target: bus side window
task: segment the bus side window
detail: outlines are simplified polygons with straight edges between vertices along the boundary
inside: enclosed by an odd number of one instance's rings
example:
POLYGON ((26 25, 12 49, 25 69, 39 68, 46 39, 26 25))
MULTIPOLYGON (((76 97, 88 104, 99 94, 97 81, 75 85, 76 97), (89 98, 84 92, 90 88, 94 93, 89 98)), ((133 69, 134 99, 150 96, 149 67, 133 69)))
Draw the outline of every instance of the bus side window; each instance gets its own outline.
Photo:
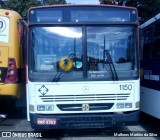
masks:
POLYGON ((153 46, 152 57, 155 58, 160 58, 160 22, 159 22, 155 24, 155 29, 154 36, 155 40, 153 46))
POLYGON ((153 48, 152 54, 153 58, 160 58, 160 38, 157 38, 154 43, 153 48))
POLYGON ((152 42, 153 34, 152 33, 153 29, 154 28, 150 27, 149 28, 145 30, 144 35, 144 39, 143 54, 143 58, 146 59, 150 59, 151 57, 151 52, 152 42))
POLYGON ((143 51, 143 57, 144 59, 148 59, 151 58, 151 52, 150 54, 151 50, 151 43, 147 43, 145 44, 144 42, 143 51))
POLYGON ((155 25, 155 32, 154 36, 157 37, 159 36, 160 38, 160 21, 156 24, 155 25))

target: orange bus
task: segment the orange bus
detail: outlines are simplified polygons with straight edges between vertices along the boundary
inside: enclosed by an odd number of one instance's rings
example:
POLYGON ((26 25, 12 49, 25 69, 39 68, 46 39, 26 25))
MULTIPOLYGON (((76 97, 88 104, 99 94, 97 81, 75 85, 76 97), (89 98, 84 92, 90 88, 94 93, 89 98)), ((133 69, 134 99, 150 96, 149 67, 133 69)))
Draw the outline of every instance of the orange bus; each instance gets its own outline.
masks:
POLYGON ((15 103, 16 99, 20 97, 22 81, 23 77, 22 75, 23 75, 22 69, 23 65, 22 56, 22 52, 20 42, 20 35, 19 31, 21 26, 19 21, 21 20, 21 17, 17 12, 9 10, 4 9, 0 9, 0 101, 2 102, 6 101, 11 103, 15 103))

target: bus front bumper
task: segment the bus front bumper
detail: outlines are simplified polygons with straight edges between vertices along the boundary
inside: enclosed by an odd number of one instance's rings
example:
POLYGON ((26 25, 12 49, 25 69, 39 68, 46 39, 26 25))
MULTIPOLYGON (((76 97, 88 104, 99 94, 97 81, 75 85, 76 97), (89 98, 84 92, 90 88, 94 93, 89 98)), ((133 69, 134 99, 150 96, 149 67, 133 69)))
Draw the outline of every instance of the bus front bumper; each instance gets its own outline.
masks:
POLYGON ((138 109, 137 111, 133 111, 125 113, 120 114, 118 113, 111 114, 105 113, 79 114, 62 114, 56 115, 38 114, 34 114, 30 113, 30 117, 31 125, 34 129, 75 129, 94 128, 101 128, 117 126, 134 125, 138 123, 139 121, 140 116, 140 112, 138 109))

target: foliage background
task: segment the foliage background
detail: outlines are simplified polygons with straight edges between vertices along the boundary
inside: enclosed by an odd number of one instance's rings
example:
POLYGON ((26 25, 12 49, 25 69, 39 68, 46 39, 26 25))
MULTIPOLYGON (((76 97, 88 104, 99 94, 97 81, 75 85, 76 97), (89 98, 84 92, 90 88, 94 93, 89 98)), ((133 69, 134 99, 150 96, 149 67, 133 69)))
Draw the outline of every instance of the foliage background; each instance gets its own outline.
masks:
POLYGON ((21 13, 19 14, 24 17, 25 15, 26 17, 27 11, 30 7, 37 6, 47 5, 56 4, 66 4, 66 1, 64 0, 40 0, 42 1, 38 0, 5 0, 7 1, 0 0, 1 7, 7 9, 13 10, 19 12, 17 13, 21 13))
POLYGON ((115 4, 115 3, 119 5, 129 6, 136 7, 138 10, 140 21, 140 23, 142 23, 154 16, 158 14, 159 12, 160 14, 160 0, 99 0, 101 4, 115 4))

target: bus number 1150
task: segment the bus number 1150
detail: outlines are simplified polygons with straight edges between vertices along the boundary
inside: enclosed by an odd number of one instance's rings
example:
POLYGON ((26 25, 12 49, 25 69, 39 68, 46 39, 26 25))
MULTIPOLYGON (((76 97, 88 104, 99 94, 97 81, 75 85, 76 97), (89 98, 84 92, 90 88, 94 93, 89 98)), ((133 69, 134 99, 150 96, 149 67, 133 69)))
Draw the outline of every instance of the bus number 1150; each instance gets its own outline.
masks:
POLYGON ((118 85, 120 86, 120 90, 132 90, 132 84, 120 84, 122 85, 118 85))

